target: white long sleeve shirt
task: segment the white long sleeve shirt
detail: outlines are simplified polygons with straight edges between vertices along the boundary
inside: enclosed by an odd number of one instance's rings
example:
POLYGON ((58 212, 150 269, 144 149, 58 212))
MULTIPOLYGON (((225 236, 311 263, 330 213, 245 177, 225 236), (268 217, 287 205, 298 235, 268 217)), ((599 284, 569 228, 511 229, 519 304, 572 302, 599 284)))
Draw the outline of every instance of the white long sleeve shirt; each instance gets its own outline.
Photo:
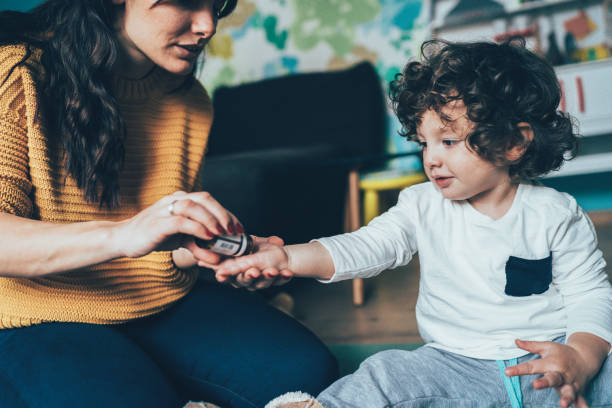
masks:
POLYGON ((492 359, 506 359, 518 357, 528 353, 515 345, 514 339, 545 341, 576 332, 592 333, 612 343, 612 290, 605 271, 605 265, 591 221, 570 195, 542 186, 520 184, 512 206, 502 218, 495 220, 477 211, 466 201, 452 201, 444 198, 431 183, 423 183, 403 190, 395 206, 355 232, 317 240, 330 252, 335 268, 335 274, 328 282, 375 276, 384 270, 407 264, 415 253, 419 253, 421 275, 416 314, 420 334, 428 345, 473 358, 492 359))

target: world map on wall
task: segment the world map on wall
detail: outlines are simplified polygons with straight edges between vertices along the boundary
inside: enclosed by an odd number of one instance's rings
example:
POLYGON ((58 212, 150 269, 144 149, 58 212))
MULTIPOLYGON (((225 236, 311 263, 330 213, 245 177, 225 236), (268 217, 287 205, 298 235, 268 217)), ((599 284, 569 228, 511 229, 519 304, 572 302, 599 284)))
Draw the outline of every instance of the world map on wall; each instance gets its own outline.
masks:
MULTIPOLYGON (((305 72, 324 71, 346 68, 364 60, 371 62, 379 74, 385 93, 389 82, 408 60, 418 54, 420 45, 427 35, 422 0, 239 0, 236 10, 228 17, 219 22, 217 33, 207 48, 205 67, 198 75, 211 94, 218 86, 250 82, 276 76, 305 72)), ((396 134, 400 125, 389 111, 388 151, 393 153, 414 150, 415 146, 396 134)), ((417 159, 399 161, 394 165, 409 168, 418 166, 417 159)))

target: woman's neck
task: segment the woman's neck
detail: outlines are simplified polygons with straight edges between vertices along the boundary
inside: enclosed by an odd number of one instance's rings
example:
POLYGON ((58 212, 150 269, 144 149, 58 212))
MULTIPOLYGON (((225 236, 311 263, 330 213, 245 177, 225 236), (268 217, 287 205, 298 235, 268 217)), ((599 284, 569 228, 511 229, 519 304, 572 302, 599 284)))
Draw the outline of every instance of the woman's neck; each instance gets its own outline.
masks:
POLYGON ((146 57, 138 52, 125 47, 120 39, 120 54, 113 70, 116 75, 128 79, 137 80, 145 77, 152 72, 155 67, 154 63, 146 57))
POLYGON ((118 22, 115 27, 115 32, 117 37, 119 48, 119 53, 117 61, 113 70, 116 75, 127 79, 136 80, 144 78, 153 71, 155 65, 131 40, 121 25, 118 22))

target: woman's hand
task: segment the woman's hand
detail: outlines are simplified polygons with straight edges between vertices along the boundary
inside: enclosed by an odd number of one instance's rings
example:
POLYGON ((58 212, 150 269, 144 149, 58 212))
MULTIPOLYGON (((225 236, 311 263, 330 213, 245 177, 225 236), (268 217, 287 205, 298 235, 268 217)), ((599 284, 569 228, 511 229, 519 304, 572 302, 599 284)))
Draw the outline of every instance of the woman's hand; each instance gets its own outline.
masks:
POLYGON ((273 236, 268 238, 253 237, 254 240, 255 250, 253 254, 234 258, 230 258, 224 261, 214 268, 216 272, 215 276, 218 281, 222 283, 227 283, 237 288, 243 287, 252 290, 263 289, 273 285, 282 285, 286 283, 293 277, 293 273, 288 269, 289 261, 288 255, 283 246, 283 241, 279 237, 273 236))
POLYGON ((589 408, 581 394, 587 383, 598 373, 599 367, 593 369, 583 357, 581 352, 572 346, 549 341, 528 341, 516 340, 517 346, 534 354, 539 354, 541 358, 528 361, 505 369, 505 374, 509 376, 541 374, 541 377, 533 381, 533 389, 555 388, 561 398, 558 404, 564 408, 574 404, 576 408, 589 408))
POLYGON ((237 218, 222 206, 208 192, 197 192, 191 193, 177 192, 159 200, 159 201, 130 218, 119 223, 116 231, 117 241, 124 256, 131 257, 139 257, 154 251, 166 251, 175 250, 181 247, 187 248, 197 260, 211 264, 216 264, 221 260, 221 256, 211 251, 200 248, 194 243, 194 237, 209 239, 216 235, 227 234, 239 234, 243 232, 243 228, 237 218))

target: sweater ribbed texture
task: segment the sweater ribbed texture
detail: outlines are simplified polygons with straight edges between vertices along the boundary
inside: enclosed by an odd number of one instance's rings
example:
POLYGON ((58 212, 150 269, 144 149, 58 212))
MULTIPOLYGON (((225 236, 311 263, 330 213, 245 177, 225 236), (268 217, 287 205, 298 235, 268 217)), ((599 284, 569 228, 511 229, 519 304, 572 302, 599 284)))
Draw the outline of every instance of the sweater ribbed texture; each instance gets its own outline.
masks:
MULTIPOLYGON (((40 52, 35 51, 25 64, 11 70, 25 55, 25 46, 0 46, 0 211, 23 217, 55 223, 69 223, 102 220, 118 221, 128 218, 165 196, 178 190, 193 191, 196 187, 212 119, 212 104, 205 90, 197 81, 186 90, 176 91, 184 79, 157 68, 143 79, 131 80, 115 77, 113 81, 113 91, 126 124, 125 165, 120 175, 120 207, 112 210, 100 209, 98 203, 87 203, 72 177, 65 178, 64 156, 59 138, 50 139, 41 120, 36 75, 42 71, 39 62, 40 52)), ((123 258, 64 274, 55 274, 40 278, 0 278, 0 328, 21 327, 48 321, 82 322, 103 324, 123 322, 159 312, 187 294, 197 279, 196 271, 176 269, 169 252, 153 252, 141 258, 123 258)))

